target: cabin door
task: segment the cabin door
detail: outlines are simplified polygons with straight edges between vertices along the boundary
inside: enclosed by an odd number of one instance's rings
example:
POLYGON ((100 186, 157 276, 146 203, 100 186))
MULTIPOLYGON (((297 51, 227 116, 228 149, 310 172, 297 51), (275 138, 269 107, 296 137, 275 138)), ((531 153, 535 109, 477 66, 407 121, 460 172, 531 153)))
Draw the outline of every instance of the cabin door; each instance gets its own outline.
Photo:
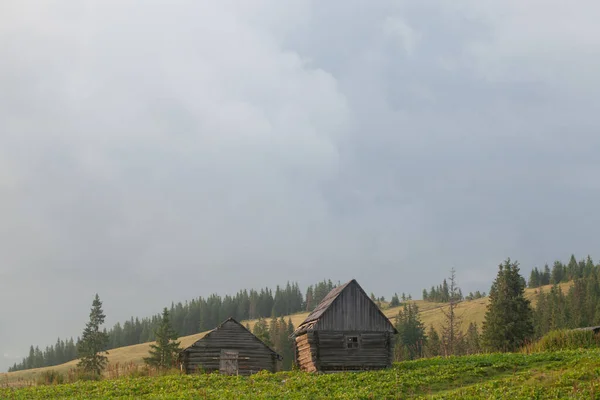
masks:
POLYGON ((228 375, 238 375, 238 360, 239 352, 235 350, 221 350, 220 359, 220 373, 228 375))

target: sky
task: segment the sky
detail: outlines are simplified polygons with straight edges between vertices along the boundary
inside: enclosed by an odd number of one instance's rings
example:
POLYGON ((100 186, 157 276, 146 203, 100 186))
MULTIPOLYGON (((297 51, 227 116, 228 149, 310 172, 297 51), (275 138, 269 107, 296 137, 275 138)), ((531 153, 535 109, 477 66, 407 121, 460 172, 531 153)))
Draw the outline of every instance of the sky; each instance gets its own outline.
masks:
POLYGON ((524 273, 557 259, 600 257, 598 243, 600 176, 600 34, 598 1, 514 0, 393 1, 317 0, 164 1, 150 0, 53 1, 7 0, 0 4, 0 372, 27 354, 31 343, 43 348, 57 339, 81 335, 95 294, 100 294, 109 327, 131 316, 151 316, 170 303, 212 294, 232 294, 239 290, 296 282, 303 288, 324 278, 344 282, 355 277, 367 292, 388 296, 401 291, 419 298, 422 288, 440 283, 454 266, 462 291, 488 291, 499 264, 508 257, 519 262, 524 273))

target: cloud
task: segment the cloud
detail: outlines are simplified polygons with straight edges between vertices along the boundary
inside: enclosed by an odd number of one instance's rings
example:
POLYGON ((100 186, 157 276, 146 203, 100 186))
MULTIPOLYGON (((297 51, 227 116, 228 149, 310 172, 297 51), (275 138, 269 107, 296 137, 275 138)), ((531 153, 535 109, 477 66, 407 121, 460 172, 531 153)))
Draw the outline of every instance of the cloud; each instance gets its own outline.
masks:
POLYGON ((0 352, 20 354, 31 344, 47 345, 60 336, 76 336, 84 325, 94 293, 100 292, 110 324, 131 316, 152 314, 171 301, 298 280, 303 286, 325 278, 344 281, 355 276, 370 293, 412 292, 413 296, 445 277, 453 265, 464 290, 487 290, 498 263, 508 256, 521 261, 523 267, 593 251, 598 169, 597 102, 598 29, 592 19, 595 3, 567 8, 560 2, 382 1, 366 7, 364 1, 326 2, 304 1, 142 2, 130 0, 94 2, 4 2, 0 9, 0 161, 0 302, 13 305, 2 316, 0 352))

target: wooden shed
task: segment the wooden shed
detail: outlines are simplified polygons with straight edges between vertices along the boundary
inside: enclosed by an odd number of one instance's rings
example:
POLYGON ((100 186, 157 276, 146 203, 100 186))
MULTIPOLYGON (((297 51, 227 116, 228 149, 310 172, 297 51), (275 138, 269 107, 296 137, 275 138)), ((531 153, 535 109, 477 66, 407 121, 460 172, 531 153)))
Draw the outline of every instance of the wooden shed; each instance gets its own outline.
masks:
POLYGON ((332 290, 298 328, 294 332, 296 362, 300 369, 311 372, 318 371, 371 370, 391 367, 393 359, 394 335, 398 333, 393 325, 364 291, 354 279, 332 290))
POLYGON ((277 368, 277 362, 283 358, 233 318, 229 318, 196 342, 181 352, 180 359, 186 373, 192 373, 200 369, 209 372, 218 371, 224 374, 233 375, 249 375, 264 370, 275 372, 277 368))

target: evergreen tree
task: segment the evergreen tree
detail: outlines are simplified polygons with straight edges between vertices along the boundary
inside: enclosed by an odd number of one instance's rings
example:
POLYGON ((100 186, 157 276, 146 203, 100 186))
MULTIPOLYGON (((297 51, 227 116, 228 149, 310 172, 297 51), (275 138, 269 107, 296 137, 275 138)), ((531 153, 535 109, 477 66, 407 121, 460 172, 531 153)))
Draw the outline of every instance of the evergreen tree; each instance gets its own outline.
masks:
POLYGON ((144 358, 144 362, 147 364, 155 367, 164 369, 173 367, 181 350, 179 341, 177 341, 178 335, 171 326, 168 309, 165 306, 158 328, 154 331, 156 343, 150 344, 149 357, 144 358))
POLYGON ((396 360, 411 359, 419 358, 423 356, 423 350, 426 340, 425 329, 419 315, 418 306, 413 303, 404 303, 404 305, 396 317, 395 324, 397 331, 398 329, 396 352, 396 360))
POLYGON ((556 284, 560 283, 566 278, 565 267, 560 261, 556 261, 553 266, 550 279, 550 283, 552 284, 556 284))
POLYGON ((395 294, 393 295, 391 301, 389 305, 391 307, 396 307, 400 305, 400 301, 398 296, 397 293, 393 293, 395 294))
POLYGON ((530 301, 524 297, 525 283, 519 272, 518 263, 507 259, 504 264, 500 264, 498 273, 490 291, 490 300, 486 311, 482 336, 483 343, 486 348, 493 351, 514 351, 531 338, 534 332, 532 311, 530 301))
POLYGON ((528 285, 529 288, 535 288, 539 287, 541 283, 540 280, 540 273, 537 267, 533 269, 532 269, 529 280, 528 285))
POLYGON ((272 346, 269 333, 269 327, 266 322, 264 318, 259 318, 259 319, 255 324, 253 328, 252 333, 262 341, 269 346, 272 346))
POLYGON ((551 274, 549 266, 546 264, 544 268, 544 271, 541 277, 541 285, 546 285, 550 284, 551 278, 551 274))
POLYGON ((479 331, 477 325, 477 323, 471 322, 468 327, 467 332, 465 336, 466 348, 466 354, 477 354, 481 352, 481 348, 479 331))
POLYGON ((102 304, 97 293, 92 304, 92 308, 90 314, 90 319, 85 328, 80 342, 78 344, 77 349, 80 360, 78 366, 85 371, 100 375, 107 363, 106 350, 108 343, 108 335, 104 332, 100 330, 100 326, 104 323, 105 316, 102 310, 102 304))
POLYGON ((438 356, 442 354, 442 346, 441 341, 439 335, 435 329, 431 325, 427 335, 427 339, 425 347, 425 355, 428 357, 433 357, 438 356))

